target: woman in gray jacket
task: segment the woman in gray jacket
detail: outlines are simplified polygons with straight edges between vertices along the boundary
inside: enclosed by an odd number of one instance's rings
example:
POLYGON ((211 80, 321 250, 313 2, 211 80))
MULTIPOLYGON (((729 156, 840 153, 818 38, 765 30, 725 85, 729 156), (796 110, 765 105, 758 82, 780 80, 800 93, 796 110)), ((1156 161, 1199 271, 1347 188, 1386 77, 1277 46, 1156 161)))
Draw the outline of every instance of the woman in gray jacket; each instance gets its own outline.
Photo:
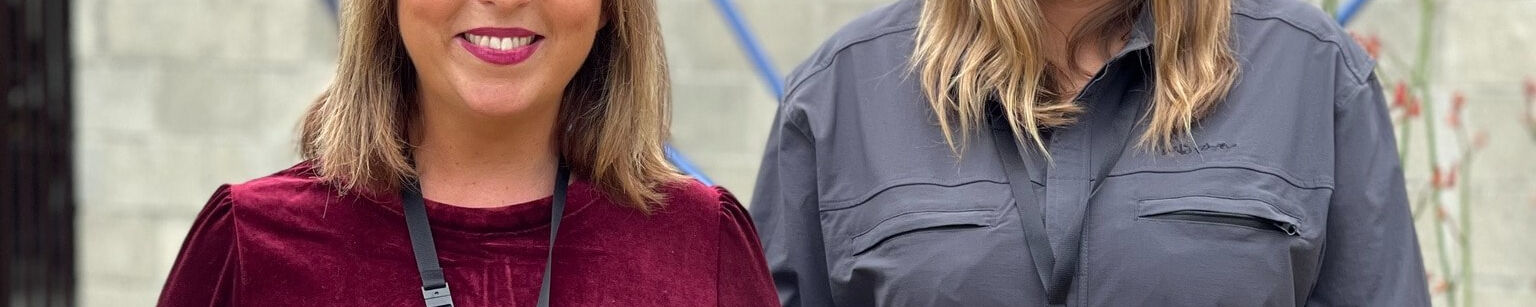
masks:
POLYGON ((1036 0, 1014 1, 905 0, 876 10, 844 27, 794 72, 770 136, 752 207, 782 303, 788 306, 992 306, 1047 305, 1094 306, 1426 306, 1429 300, 1392 131, 1372 60, 1323 12, 1298 0, 1036 0))

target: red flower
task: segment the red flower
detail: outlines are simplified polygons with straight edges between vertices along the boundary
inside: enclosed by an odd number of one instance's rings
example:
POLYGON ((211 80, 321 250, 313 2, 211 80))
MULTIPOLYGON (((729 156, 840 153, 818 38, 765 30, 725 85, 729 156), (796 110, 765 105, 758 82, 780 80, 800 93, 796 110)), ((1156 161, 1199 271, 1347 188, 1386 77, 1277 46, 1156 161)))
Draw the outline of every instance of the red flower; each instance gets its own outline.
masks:
POLYGON ((1421 108, 1420 101, 1416 97, 1408 96, 1405 107, 1406 111, 1407 118, 1415 118, 1419 116, 1421 112, 1421 108))
POLYGON ((1448 112, 1447 117, 1448 124, 1453 128, 1460 128, 1461 124, 1461 116, 1466 104, 1466 100, 1464 94, 1457 90, 1453 95, 1452 100, 1452 104, 1450 112, 1448 112))
POLYGON ((1395 82, 1392 102, 1392 106, 1396 108, 1400 108, 1406 106, 1406 100, 1408 96, 1407 87, 1405 83, 1401 81, 1395 82))
POLYGON ((1370 57, 1374 59, 1379 57, 1381 46, 1380 38, 1376 35, 1362 35, 1353 31, 1349 31, 1352 37, 1367 53, 1370 57))
POLYGON ((1489 139, 1488 131, 1483 130, 1479 130, 1473 137, 1472 143, 1473 149, 1480 149, 1484 148, 1488 145, 1489 139))
POLYGON ((1527 77, 1525 81, 1525 94, 1528 100, 1536 100, 1536 78, 1527 77))
POLYGON ((1455 186, 1457 182, 1457 173, 1455 169, 1451 169, 1453 170, 1448 171, 1444 183, 1447 188, 1455 186))
POLYGON ((1460 91, 1454 92, 1452 97, 1453 101, 1452 109, 1455 111, 1459 111, 1463 109, 1466 105, 1466 101, 1464 93, 1460 91))
POLYGON ((1447 189, 1455 186, 1456 182, 1456 171, 1454 166, 1447 171, 1442 171, 1442 168, 1436 166, 1432 172, 1431 185, 1438 189, 1447 189))
POLYGON ((1527 101, 1527 108, 1525 116, 1522 120, 1527 124, 1532 126, 1533 129, 1536 129, 1536 78, 1527 77, 1525 81, 1525 93, 1527 101))
POLYGON ((1435 278, 1431 283, 1430 291, 1434 294, 1442 294, 1448 291, 1450 287, 1450 285, 1448 281, 1442 278, 1435 278))

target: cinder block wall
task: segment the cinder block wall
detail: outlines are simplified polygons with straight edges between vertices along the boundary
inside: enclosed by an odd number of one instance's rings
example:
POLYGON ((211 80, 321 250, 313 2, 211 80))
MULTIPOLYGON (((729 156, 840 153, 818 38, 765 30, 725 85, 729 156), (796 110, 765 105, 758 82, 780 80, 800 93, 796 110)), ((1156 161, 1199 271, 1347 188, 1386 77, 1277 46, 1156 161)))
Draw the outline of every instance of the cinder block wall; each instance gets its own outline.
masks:
MULTIPOLYGON (((319 0, 73 0, 76 66, 80 293, 83 306, 151 306, 191 221, 216 186, 269 174, 298 161, 293 142, 298 115, 330 79, 336 52, 334 21, 319 0)), ((1536 20, 1524 18, 1536 11, 1536 0, 1457 1, 1442 11, 1436 80, 1445 89, 1464 89, 1471 104, 1471 126, 1486 127, 1493 139, 1473 167, 1474 280, 1480 306, 1525 306, 1536 302, 1536 240, 1527 235, 1536 231, 1536 163, 1528 159, 1536 150, 1536 139, 1525 133, 1515 115, 1523 112, 1517 77, 1536 74, 1536 20)), ((776 103, 710 0, 658 0, 674 79, 674 143, 718 183, 748 201, 776 103)), ((786 74, 838 27, 885 0, 734 0, 781 74, 786 74)), ((1382 35, 1387 48, 1405 58, 1414 43, 1411 29, 1418 11, 1412 0, 1375 0, 1353 28, 1382 35)), ((1428 182, 1425 161, 1410 161, 1410 187, 1428 182)), ((1428 260, 1436 260, 1432 232, 1420 231, 1428 260)))
POLYGON ((205 0, 72 0, 76 71, 76 117, 79 293, 82 306, 153 306, 178 249, 196 214, 219 184, 262 176, 295 163, 297 156, 293 142, 298 114, 330 80, 336 51, 335 30, 329 15, 318 0, 211 1, 205 0))
MULTIPOLYGON (((716 183, 728 188, 745 202, 750 200, 763 150, 777 105, 777 99, 754 67, 712 0, 663 0, 659 3, 674 86, 674 111, 673 130, 674 144, 685 151, 716 183)), ((842 25, 875 7, 890 2, 885 0, 733 0, 747 24, 775 65, 781 80, 842 25)))

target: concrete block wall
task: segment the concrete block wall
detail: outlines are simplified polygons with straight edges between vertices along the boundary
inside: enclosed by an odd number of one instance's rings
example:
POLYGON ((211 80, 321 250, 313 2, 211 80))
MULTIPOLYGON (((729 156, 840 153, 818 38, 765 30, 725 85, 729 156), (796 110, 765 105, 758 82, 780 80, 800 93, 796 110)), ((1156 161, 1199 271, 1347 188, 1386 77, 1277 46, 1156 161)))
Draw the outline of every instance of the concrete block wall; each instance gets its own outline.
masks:
MULTIPOLYGON (((763 150, 778 102, 765 80, 760 77, 712 0, 658 0, 673 80, 674 106, 673 134, 674 144, 681 149, 718 184, 728 188, 745 202, 750 200, 763 150)), ((886 0, 733 0, 746 23, 753 32, 781 75, 787 75, 828 37, 846 23, 875 7, 891 2, 886 0)))
MULTIPOLYGON (((261 176, 297 162, 293 141, 298 115, 331 78, 336 49, 333 20, 319 0, 73 0, 77 99, 79 292, 83 306, 151 306, 193 218, 216 186, 261 176)), ((1523 18, 1536 14, 1536 0, 1468 0, 1443 7, 1435 70, 1438 87, 1464 90, 1471 104, 1471 126, 1485 127, 1493 138, 1488 149, 1473 166, 1474 279, 1479 306, 1522 306, 1536 304, 1536 240, 1526 235, 1536 232, 1536 163, 1530 161, 1536 142, 1512 116, 1521 112, 1518 77, 1536 74, 1536 19, 1523 18)), ((748 201, 776 103, 710 0, 658 0, 673 76, 674 107, 673 142, 717 182, 748 201)), ((734 0, 781 74, 787 74, 843 23, 888 0, 734 0)), ((1376 0, 1359 17, 1352 29, 1382 35, 1387 48, 1405 58, 1412 47, 1416 0, 1376 0)), ((1409 161, 1410 186, 1423 186, 1429 175, 1423 161, 1409 161)), ((1430 223, 1419 223, 1422 243, 1430 260, 1436 260, 1430 223)), ((1384 62, 1382 72, 1388 73, 1403 66, 1384 62)))
POLYGON ((80 305, 87 306, 152 306, 194 216, 219 184, 243 181, 285 168, 297 160, 294 138, 298 115, 331 78, 336 50, 334 25, 319 1, 311 0, 72 0, 75 62, 78 226, 77 239, 80 305))

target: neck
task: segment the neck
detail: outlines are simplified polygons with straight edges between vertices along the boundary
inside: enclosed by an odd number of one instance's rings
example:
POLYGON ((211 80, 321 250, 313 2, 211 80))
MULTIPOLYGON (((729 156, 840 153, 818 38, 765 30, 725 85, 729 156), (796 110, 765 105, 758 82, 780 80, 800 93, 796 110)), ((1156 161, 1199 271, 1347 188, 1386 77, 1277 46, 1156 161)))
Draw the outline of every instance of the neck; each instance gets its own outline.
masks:
POLYGON ((1113 1, 1121 1, 1119 0, 1039 0, 1037 3, 1048 26, 1053 28, 1058 29, 1062 32, 1067 32, 1084 21, 1096 10, 1109 4, 1113 1))
POLYGON ((450 101, 430 101, 426 96, 418 96, 418 116, 410 126, 414 160, 424 196, 439 202, 466 207, 494 207, 531 201, 550 195, 553 188, 554 174, 559 162, 555 140, 555 129, 559 107, 559 103, 537 103, 534 107, 511 115, 494 117, 476 113, 450 101))
POLYGON ((1065 76, 1072 89, 1080 89, 1096 71, 1102 67, 1112 53, 1124 46, 1124 40, 1116 37, 1096 37, 1094 33, 1085 33, 1089 36, 1080 38, 1080 43, 1087 44, 1070 57, 1075 57, 1075 66, 1068 66, 1069 50, 1073 33, 1093 16, 1090 15, 1117 0, 1039 0, 1038 5, 1045 20, 1044 46, 1048 60, 1059 67, 1067 68, 1069 76, 1065 76), (1089 48, 1091 47, 1103 47, 1107 49, 1089 48))

